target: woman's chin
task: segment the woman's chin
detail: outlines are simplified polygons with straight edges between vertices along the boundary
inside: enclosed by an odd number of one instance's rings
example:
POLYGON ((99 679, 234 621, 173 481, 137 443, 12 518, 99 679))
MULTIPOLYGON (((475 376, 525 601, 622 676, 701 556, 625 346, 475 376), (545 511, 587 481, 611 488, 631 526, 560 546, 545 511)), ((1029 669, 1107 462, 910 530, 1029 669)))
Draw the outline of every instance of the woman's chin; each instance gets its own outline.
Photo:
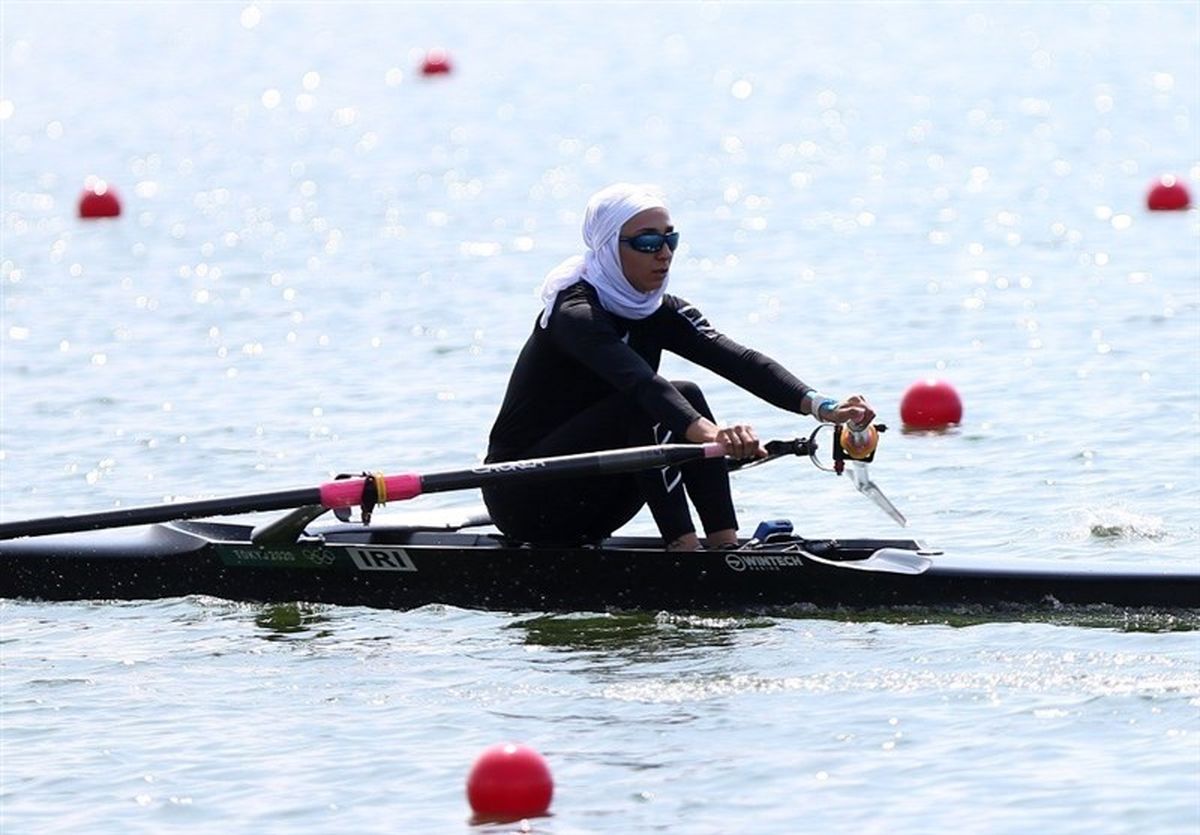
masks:
POLYGON ((658 291, 667 282, 668 274, 665 273, 661 274, 654 274, 643 278, 634 284, 635 289, 643 293, 650 293, 658 291))

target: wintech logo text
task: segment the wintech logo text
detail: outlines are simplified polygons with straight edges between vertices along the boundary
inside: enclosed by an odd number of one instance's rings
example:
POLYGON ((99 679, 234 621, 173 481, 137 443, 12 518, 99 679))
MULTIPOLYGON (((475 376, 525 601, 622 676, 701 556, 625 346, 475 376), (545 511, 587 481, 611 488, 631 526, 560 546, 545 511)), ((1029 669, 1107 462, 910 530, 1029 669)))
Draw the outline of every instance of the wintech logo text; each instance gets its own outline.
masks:
POLYGON ((725 556, 726 564, 733 570, 738 572, 747 571, 776 571, 786 568, 801 568, 805 565, 800 555, 782 554, 760 555, 731 553, 725 556))

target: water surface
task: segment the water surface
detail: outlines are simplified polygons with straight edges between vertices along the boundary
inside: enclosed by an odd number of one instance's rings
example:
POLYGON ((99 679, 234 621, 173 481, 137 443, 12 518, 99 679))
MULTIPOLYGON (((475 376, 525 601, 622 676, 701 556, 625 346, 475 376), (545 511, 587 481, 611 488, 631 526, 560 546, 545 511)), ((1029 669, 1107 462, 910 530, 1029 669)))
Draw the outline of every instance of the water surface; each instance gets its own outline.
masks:
MULTIPOLYGON (((461 468, 479 459, 511 365, 538 312, 534 292, 544 272, 576 249, 586 196, 614 179, 660 182, 683 234, 671 284, 724 331, 773 355, 826 392, 865 391, 894 426, 903 390, 926 375, 951 379, 966 403, 963 427, 941 435, 888 433, 874 474, 925 542, 973 556, 1195 566, 1200 540, 1200 229, 1196 212, 1148 214, 1142 202, 1150 178, 1174 171, 1200 193, 1200 20, 1191 4, 567 4, 5 4, 3 8, 0 515, 6 519, 320 483, 336 471, 461 468), (86 175, 110 179, 126 209, 114 222, 81 223, 74 206, 86 175), (418 77, 416 52, 438 44, 450 49, 457 72, 434 82, 418 77)), ((199 598, 135 603, 3 603, 0 828, 7 832, 469 831, 463 784, 473 758, 490 743, 521 739, 546 755, 558 784, 552 816, 530 824, 539 832, 1200 832, 1200 639, 1188 614, 908 612, 739 616, 490 613, 433 607, 404 613, 310 605, 263 607, 199 598)), ((736 498, 744 526, 787 515, 808 535, 893 535, 895 526, 848 485, 796 461, 737 475, 736 498)), ((700 380, 721 418, 751 420, 766 437, 793 437, 811 427, 679 362, 664 370, 700 380)), ((397 519, 475 508, 477 496, 445 493, 386 511, 397 519)))

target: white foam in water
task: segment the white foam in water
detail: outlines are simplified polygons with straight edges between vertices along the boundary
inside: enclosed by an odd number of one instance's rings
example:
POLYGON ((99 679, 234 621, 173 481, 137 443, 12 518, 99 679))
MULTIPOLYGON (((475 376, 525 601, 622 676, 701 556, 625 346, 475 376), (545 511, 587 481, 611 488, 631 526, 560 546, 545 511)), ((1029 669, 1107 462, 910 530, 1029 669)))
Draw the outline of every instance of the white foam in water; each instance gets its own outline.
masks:
POLYGON ((1168 534, 1162 517, 1136 512, 1124 507, 1106 507, 1086 510, 1082 512, 1084 528, 1087 536, 1103 540, 1136 539, 1160 540, 1168 534))

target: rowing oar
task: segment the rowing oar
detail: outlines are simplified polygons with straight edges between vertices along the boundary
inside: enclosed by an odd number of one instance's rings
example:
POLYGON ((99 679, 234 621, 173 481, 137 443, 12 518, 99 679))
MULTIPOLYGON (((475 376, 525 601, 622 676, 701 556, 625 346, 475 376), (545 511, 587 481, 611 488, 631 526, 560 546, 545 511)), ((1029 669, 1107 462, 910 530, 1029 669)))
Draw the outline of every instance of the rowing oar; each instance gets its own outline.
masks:
POLYGON ((410 499, 423 494, 475 488, 501 483, 525 483, 563 478, 600 476, 681 464, 725 455, 723 447, 716 442, 702 445, 680 444, 640 447, 489 464, 463 470, 435 473, 370 476, 332 481, 317 487, 136 507, 68 516, 49 517, 0 524, 0 539, 5 539, 159 523, 176 520, 270 511, 317 505, 330 509, 360 506, 369 490, 375 503, 410 499))

